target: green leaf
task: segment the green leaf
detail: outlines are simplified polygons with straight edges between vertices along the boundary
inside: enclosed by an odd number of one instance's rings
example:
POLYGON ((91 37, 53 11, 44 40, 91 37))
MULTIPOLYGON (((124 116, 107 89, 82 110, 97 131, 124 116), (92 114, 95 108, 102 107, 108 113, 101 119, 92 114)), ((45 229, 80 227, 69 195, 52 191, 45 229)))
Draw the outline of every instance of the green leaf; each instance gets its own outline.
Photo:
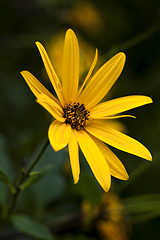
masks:
POLYGON ((21 185, 21 191, 22 191, 27 187, 31 185, 32 185, 39 180, 44 176, 52 169, 53 169, 53 165, 46 165, 48 166, 44 166, 41 170, 35 172, 31 172, 30 174, 30 177, 27 178, 25 182, 21 185))
MULTIPOLYGON (((153 157, 154 161, 150 162, 147 161, 142 164, 140 164, 137 168, 132 171, 128 180, 120 182, 116 188, 116 192, 119 193, 123 192, 124 191, 130 187, 131 188, 133 188, 133 186, 132 184, 136 185, 137 188, 137 182, 139 181, 138 185, 141 181, 143 184, 143 181, 139 179, 141 178, 142 180, 142 176, 143 174, 144 178, 150 179, 149 174, 152 178, 153 179, 157 175, 155 174, 159 174, 160 160, 160 152, 159 152, 153 155, 153 157), (151 174, 155 173, 154 174, 154 175, 151 174)), ((149 181, 149 183, 146 179, 144 180, 148 182, 145 185, 146 185, 148 190, 150 187, 153 191, 153 187, 156 191, 156 186, 157 185, 153 186, 152 182, 153 181, 149 181)), ((158 186, 158 191, 159 189, 159 184, 158 186)), ((140 188, 140 185, 139 186, 140 188)))
POLYGON ((82 170, 81 169, 81 174, 79 182, 75 185, 74 184, 72 188, 75 193, 81 197, 89 201, 91 205, 93 205, 98 204, 101 200, 101 196, 102 192, 99 186, 95 180, 93 176, 91 176, 86 172, 82 170))
POLYGON ((52 240, 54 239, 49 230, 46 226, 42 224, 37 222, 30 217, 25 215, 19 214, 15 214, 11 216, 11 222, 15 228, 16 230, 20 232, 28 235, 38 240, 52 240))
POLYGON ((1 167, 0 169, 0 181, 1 181, 8 185, 12 193, 15 193, 15 189, 11 182, 4 171, 4 169, 3 171, 1 167))
POLYGON ((130 215, 132 217, 132 221, 137 222, 141 222, 149 220, 154 218, 160 216, 160 194, 148 194, 146 195, 141 195, 128 198, 124 199, 123 200, 124 207, 130 215))

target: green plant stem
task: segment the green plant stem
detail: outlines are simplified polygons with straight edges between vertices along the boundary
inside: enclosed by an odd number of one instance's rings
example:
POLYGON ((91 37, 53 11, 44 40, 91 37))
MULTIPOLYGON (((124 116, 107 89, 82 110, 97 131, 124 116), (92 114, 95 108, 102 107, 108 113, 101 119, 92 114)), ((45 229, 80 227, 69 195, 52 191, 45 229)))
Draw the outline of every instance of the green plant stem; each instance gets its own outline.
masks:
POLYGON ((103 61, 110 58, 118 52, 120 51, 124 51, 136 45, 145 40, 149 37, 153 35, 154 33, 160 29, 160 22, 159 19, 156 23, 149 28, 143 32, 132 38, 119 45, 113 47, 102 57, 102 61, 103 61))
POLYGON ((20 191, 19 191, 17 187, 16 192, 17 193, 14 193, 12 200, 12 201, 11 205, 9 209, 8 215, 9 217, 12 213, 16 205, 16 201, 20 191))
POLYGON ((49 141, 48 138, 41 150, 38 155, 29 168, 26 173, 22 176, 21 175, 20 184, 28 177, 29 177, 29 175, 32 170, 38 162, 41 157, 48 146, 49 145, 49 141))
POLYGON ((22 170, 18 181, 16 185, 16 190, 13 196, 10 208, 9 207, 8 216, 10 216, 11 215, 16 205, 18 195, 19 195, 21 189, 20 188, 21 185, 28 176, 29 178, 29 175, 32 170, 38 162, 41 157, 45 151, 49 144, 49 142, 48 138, 38 155, 29 168, 26 173, 23 173, 22 170))

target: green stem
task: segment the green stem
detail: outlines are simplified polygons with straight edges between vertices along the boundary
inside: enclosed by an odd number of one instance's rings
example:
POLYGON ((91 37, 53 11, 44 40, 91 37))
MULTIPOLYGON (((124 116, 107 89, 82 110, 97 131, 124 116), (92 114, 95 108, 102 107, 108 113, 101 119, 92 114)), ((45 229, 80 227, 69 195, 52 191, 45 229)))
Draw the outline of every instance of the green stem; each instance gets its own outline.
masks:
POLYGON ((29 175, 32 170, 38 162, 41 157, 48 146, 49 145, 49 141, 48 138, 41 150, 36 158, 27 171, 21 178, 20 181, 20 185, 28 176, 29 178, 29 175))
POLYGON ((8 212, 8 216, 10 216, 12 213, 16 205, 17 198, 19 194, 20 190, 17 186, 16 193, 14 193, 12 200, 12 202, 8 212))
POLYGON ((102 59, 108 59, 114 55, 119 51, 124 51, 136 45, 145 40, 152 35, 158 30, 160 29, 160 23, 158 20, 155 24, 148 29, 136 36, 127 41, 126 41, 123 43, 112 48, 105 54, 104 55, 102 59))
POLYGON ((16 187, 16 191, 13 196, 11 205, 8 212, 8 215, 9 217, 12 213, 16 205, 17 199, 20 192, 20 186, 29 175, 32 170, 38 162, 41 157, 48 146, 49 145, 49 141, 48 138, 38 155, 29 168, 25 174, 23 174, 22 170, 18 181, 16 187))

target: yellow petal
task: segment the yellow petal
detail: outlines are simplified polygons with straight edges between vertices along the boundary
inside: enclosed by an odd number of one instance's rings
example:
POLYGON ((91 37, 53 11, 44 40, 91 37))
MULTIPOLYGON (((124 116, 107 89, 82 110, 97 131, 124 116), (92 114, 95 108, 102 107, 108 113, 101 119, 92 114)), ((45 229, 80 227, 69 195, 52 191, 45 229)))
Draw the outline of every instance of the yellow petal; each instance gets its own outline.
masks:
POLYGON ((71 128, 69 124, 58 122, 60 121, 54 120, 56 121, 52 122, 49 128, 48 132, 49 140, 52 146, 55 151, 58 151, 65 147, 68 144, 71 132, 71 128))
POLYGON ((98 119, 93 119, 92 122, 93 123, 99 124, 101 128, 101 126, 107 126, 108 128, 112 128, 117 130, 118 131, 125 133, 127 132, 127 130, 125 126, 120 121, 110 120, 106 119, 108 120, 101 119, 97 120, 98 119))
POLYGON ((102 66, 93 77, 87 85, 80 96, 80 100, 84 103, 87 108, 91 108, 97 104, 107 93, 115 82, 121 73, 122 70, 124 66, 125 60, 125 54, 123 53, 118 53, 102 66))
POLYGON ((102 103, 99 104, 93 108, 92 108, 90 112, 91 112, 92 118, 100 118, 103 116, 109 116, 124 112, 125 111, 141 106, 147 104, 152 103, 152 99, 150 97, 144 96, 125 96, 127 97, 123 97, 115 99, 102 103))
POLYGON ((66 33, 64 47, 63 53, 62 70, 62 74, 63 92, 66 103, 69 103, 70 100, 75 100, 77 95, 78 86, 79 78, 79 47, 77 39, 75 34, 70 28, 66 33))
POLYGON ((51 98, 44 94, 40 94, 37 100, 37 102, 41 105, 56 119, 61 122, 63 122, 66 120, 63 117, 63 111, 61 107, 53 100, 51 98))
POLYGON ((79 160, 79 150, 77 141, 73 130, 72 129, 70 139, 68 144, 69 152, 70 159, 72 172, 74 180, 75 185, 78 182, 79 178, 80 171, 79 160))
POLYGON ((52 84, 54 88, 58 98, 62 104, 63 106, 64 102, 62 95, 62 87, 61 83, 58 78, 56 73, 55 70, 54 70, 47 53, 45 49, 41 43, 37 42, 36 43, 36 44, 41 55, 46 71, 52 84))
POLYGON ((112 146, 121 150, 132 154, 143 158, 147 160, 152 160, 152 157, 148 149, 139 142, 132 138, 116 130, 111 128, 107 128, 107 126, 105 125, 100 125, 95 123, 91 123, 86 126, 86 130, 94 136, 104 142, 112 146))
POLYGON ((91 113, 90 116, 92 119, 103 119, 110 120, 122 118, 126 117, 137 118, 135 116, 131 115, 124 115, 110 116, 105 117, 103 116, 98 116, 94 115, 94 117, 91 113))
POLYGON ((75 131, 75 134, 80 147, 94 174, 97 180, 102 187, 106 192, 109 191, 111 183, 111 179, 110 172, 107 162, 104 157, 100 150, 96 144, 93 140, 86 132, 82 131, 75 131))
POLYGON ((92 136, 93 139, 97 145, 107 161, 110 169, 111 175, 122 180, 127 180, 129 177, 124 166, 120 160, 118 158, 103 142, 92 136))
POLYGON ((38 98, 41 93, 42 95, 42 93, 46 95, 52 99, 58 104, 60 105, 59 101, 41 84, 30 72, 26 71, 22 71, 21 74, 23 76, 29 87, 36 97, 38 98))
POLYGON ((98 50, 96 49, 95 57, 94 58, 92 64, 86 77, 78 93, 78 97, 79 96, 82 90, 86 84, 92 73, 94 69, 98 59, 98 50))

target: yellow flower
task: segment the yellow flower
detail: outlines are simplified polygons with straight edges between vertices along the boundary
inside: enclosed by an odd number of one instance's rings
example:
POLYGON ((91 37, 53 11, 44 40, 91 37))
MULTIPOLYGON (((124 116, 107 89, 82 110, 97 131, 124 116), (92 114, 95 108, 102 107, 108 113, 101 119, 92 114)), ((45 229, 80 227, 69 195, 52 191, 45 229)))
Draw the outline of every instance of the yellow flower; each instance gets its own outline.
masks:
POLYGON ((94 2, 89 1, 85 1, 81 0, 83 1, 77 1, 76 3, 71 10, 70 14, 68 18, 68 22, 83 29, 84 30, 89 34, 95 34, 104 29, 104 22, 102 18, 102 14, 101 14, 93 3, 94 2))
POLYGON ((38 42, 36 42, 50 80, 56 93, 57 98, 52 95, 29 71, 22 71, 21 73, 31 90, 35 94, 38 103, 42 105, 55 119, 51 124, 48 132, 49 140, 54 150, 57 151, 68 145, 70 159, 74 182, 77 183, 79 179, 80 168, 79 161, 79 147, 80 147, 97 180, 106 192, 110 189, 111 181, 111 175, 117 178, 124 180, 128 180, 128 175, 122 163, 112 151, 108 148, 107 144, 126 152, 133 154, 148 160, 152 159, 150 152, 139 142, 124 134, 114 129, 110 128, 107 124, 107 119, 113 119, 123 117, 118 114, 133 108, 141 106, 152 102, 151 98, 144 96, 129 96, 116 99, 101 103, 99 103, 110 89, 121 73, 125 62, 125 54, 120 52, 113 57, 98 70, 92 78, 91 75, 98 59, 97 49, 93 62, 85 79, 79 91, 78 89, 79 79, 79 46, 76 36, 70 28, 66 33, 64 45, 62 64, 62 81, 60 81, 55 72, 47 54, 43 46, 38 42))
POLYGON ((87 231, 87 232, 92 231, 94 227, 102 240, 127 240, 129 239, 129 235, 131 228, 130 224, 126 221, 124 208, 118 195, 116 195, 112 190, 107 193, 102 194, 101 202, 99 204, 95 205, 91 205, 88 201, 84 200, 82 203, 82 223, 83 229, 87 231))

